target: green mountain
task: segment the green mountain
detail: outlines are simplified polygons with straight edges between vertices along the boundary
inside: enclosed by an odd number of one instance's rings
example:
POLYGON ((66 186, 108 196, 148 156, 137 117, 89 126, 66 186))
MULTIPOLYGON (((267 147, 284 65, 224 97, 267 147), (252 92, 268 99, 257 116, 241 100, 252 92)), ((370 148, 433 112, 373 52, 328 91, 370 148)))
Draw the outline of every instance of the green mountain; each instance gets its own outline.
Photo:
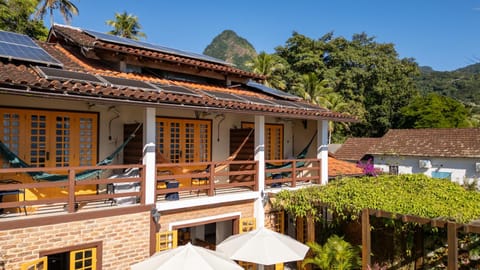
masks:
POLYGON ((228 62, 233 64, 237 67, 244 70, 249 70, 245 63, 256 57, 257 54, 255 48, 245 39, 237 35, 234 31, 230 30, 226 30, 214 38, 210 44, 204 50, 203 54, 227 61, 228 62))
POLYGON ((423 93, 433 92, 454 98, 464 103, 464 104, 472 106, 473 111, 477 113, 480 112, 480 63, 477 63, 451 71, 436 71, 429 67, 420 67, 420 74, 416 79, 416 83, 419 90, 423 93))

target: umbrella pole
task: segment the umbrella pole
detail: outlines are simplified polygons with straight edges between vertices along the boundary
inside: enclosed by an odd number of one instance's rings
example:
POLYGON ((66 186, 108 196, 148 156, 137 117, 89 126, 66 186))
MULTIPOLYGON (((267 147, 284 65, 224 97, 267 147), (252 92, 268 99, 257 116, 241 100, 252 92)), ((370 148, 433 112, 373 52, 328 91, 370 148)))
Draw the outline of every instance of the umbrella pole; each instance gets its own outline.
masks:
POLYGON ((260 270, 264 270, 264 265, 261 265, 259 264, 257 269, 260 270))

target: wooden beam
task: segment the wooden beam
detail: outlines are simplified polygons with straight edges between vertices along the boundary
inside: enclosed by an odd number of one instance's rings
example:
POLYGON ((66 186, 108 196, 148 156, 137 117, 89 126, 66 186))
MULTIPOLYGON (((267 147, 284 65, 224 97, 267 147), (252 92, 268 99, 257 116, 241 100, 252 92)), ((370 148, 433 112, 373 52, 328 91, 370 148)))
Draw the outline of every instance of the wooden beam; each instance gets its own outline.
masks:
POLYGON ((415 265, 414 269, 423 269, 424 259, 423 253, 424 249, 424 234, 422 226, 415 226, 414 237, 414 247, 413 245, 414 251, 415 265))
POLYGON ((365 270, 371 265, 371 260, 370 256, 371 252, 371 242, 370 223, 369 210, 367 209, 363 209, 362 212, 361 220, 362 232, 362 269, 365 270))
POLYGON ((457 231, 457 227, 456 223, 452 222, 448 222, 447 225, 447 232, 448 254, 448 262, 447 269, 450 270, 457 270, 458 268, 457 264, 458 260, 458 246, 457 231))
POLYGON ((315 224, 314 219, 312 216, 308 216, 306 220, 307 222, 307 242, 315 242, 315 224))

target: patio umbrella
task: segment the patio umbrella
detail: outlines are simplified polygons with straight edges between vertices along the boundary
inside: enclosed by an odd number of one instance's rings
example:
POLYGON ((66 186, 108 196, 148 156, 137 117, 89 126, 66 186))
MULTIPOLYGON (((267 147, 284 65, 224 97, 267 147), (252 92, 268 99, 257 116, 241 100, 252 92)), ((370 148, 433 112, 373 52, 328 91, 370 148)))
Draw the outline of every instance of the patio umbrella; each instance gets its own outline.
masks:
POLYGON ((263 227, 252 231, 245 233, 230 236, 218 245, 217 244, 216 250, 225 254, 231 259, 263 265, 271 265, 286 262, 303 260, 309 248, 309 247, 289 236, 278 233, 263 227))
POLYGON ((214 251, 206 249, 202 247, 194 246, 189 243, 186 245, 157 253, 145 260, 131 266, 131 270, 167 270, 200 269, 208 270, 210 269, 215 270, 219 269, 226 270, 242 270, 243 268, 223 255, 214 251))

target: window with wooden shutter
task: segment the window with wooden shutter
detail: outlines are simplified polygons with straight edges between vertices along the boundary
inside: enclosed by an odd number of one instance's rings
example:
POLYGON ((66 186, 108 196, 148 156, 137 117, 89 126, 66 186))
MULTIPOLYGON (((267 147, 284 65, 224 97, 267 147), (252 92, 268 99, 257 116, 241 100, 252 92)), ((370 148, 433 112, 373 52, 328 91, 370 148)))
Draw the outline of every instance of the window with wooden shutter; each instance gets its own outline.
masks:
POLYGON ((47 270, 48 268, 48 258, 46 257, 42 257, 40 258, 32 261, 26 262, 21 264, 21 270, 47 270))
POLYGON ((240 218, 239 223, 239 233, 242 233, 251 231, 255 229, 256 229, 256 220, 254 217, 251 217, 247 218, 240 218))
POLYGON ((70 270, 96 270, 97 259, 96 254, 96 248, 89 248, 85 249, 72 251, 70 253, 70 270))
POLYGON ((278 232, 283 234, 285 231, 285 222, 284 215, 285 217, 285 213, 282 209, 282 211, 277 211, 272 213, 273 215, 274 220, 273 221, 274 231, 278 232))
POLYGON ((176 248, 178 244, 178 231, 176 230, 171 230, 173 231, 158 232, 156 235, 156 252, 176 248))
MULTIPOLYGON (((284 142, 283 134, 284 132, 283 125, 279 124, 265 124, 265 160, 276 160, 283 159, 284 154, 283 151, 283 140, 284 142)), ((242 124, 242 128, 254 128, 254 123, 244 122, 242 124)))
MULTIPOLYGON (((97 127, 98 115, 94 113, 66 112, 58 111, 30 110, 24 109, 0 108, 0 140, 11 150, 31 166, 36 167, 59 167, 89 165, 94 165, 97 161, 97 127)), ((8 167, 8 163, 3 162, 1 167, 8 167)))
POLYGON ((211 120, 181 119, 157 118, 156 125, 156 143, 158 151, 167 159, 174 163, 181 163, 204 162, 211 160, 211 120))

